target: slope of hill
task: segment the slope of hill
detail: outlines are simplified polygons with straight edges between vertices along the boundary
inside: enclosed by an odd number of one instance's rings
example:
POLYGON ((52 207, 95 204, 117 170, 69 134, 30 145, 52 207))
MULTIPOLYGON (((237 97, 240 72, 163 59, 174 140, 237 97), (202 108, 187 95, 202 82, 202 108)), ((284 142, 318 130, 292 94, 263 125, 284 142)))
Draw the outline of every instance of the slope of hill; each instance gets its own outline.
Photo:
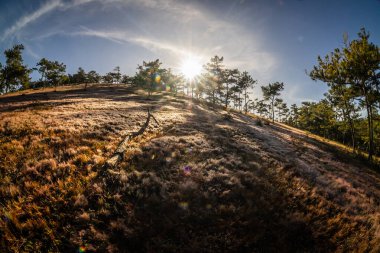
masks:
POLYGON ((380 252, 380 175, 372 171, 358 161, 331 151, 330 145, 308 138, 305 133, 276 124, 262 125, 254 118, 237 113, 226 114, 223 110, 164 93, 154 95, 149 99, 140 91, 120 86, 95 86, 85 90, 79 88, 60 88, 55 92, 48 90, 33 91, 0 97, 0 251, 82 251, 137 252, 218 252, 222 251, 241 252, 341 252, 345 251, 380 252), (132 140, 124 154, 124 160, 114 168, 105 169, 103 165, 116 149, 118 144, 128 133, 139 130, 145 121, 149 107, 159 123, 151 122, 144 134, 132 140))

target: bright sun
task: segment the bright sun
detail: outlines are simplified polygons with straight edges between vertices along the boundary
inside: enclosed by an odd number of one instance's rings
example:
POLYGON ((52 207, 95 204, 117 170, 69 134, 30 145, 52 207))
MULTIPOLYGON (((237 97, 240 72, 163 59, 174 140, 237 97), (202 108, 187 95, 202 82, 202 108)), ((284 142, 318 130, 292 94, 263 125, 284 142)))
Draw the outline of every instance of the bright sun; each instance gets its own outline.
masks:
POLYGON ((180 66, 180 71, 184 74, 187 79, 193 79, 193 78, 201 73, 202 67, 201 63, 198 60, 198 59, 192 56, 190 56, 183 61, 181 67, 180 66))

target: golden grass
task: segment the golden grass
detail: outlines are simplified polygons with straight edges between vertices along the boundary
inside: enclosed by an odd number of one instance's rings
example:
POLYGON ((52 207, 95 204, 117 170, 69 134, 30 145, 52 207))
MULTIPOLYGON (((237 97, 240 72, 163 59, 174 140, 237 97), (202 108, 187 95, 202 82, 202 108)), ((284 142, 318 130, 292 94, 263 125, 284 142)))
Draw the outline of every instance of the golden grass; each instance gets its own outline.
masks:
POLYGON ((259 249, 274 252, 342 251, 375 252, 379 249, 379 176, 364 166, 348 163, 317 145, 305 136, 330 145, 336 144, 299 130, 280 124, 273 126, 255 124, 256 119, 232 111, 228 117, 222 108, 207 108, 205 104, 179 97, 174 98, 165 93, 156 93, 148 101, 143 91, 135 91, 123 86, 93 86, 84 91, 82 86, 68 87, 29 91, 0 97, 0 252, 74 252, 83 249, 100 252, 137 251, 167 252, 190 251, 216 252, 220 251, 249 252, 259 249), (159 127, 151 125, 144 134, 131 141, 122 161, 116 168, 104 171, 102 166, 126 134, 138 130, 145 121, 147 107, 152 107, 153 113, 160 123, 159 127))

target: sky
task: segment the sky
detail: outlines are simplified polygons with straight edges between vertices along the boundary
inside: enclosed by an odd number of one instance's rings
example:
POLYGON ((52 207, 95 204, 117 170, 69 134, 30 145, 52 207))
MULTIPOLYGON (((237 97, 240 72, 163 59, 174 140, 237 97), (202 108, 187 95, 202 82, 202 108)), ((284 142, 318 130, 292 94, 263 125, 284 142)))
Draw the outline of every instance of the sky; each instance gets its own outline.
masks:
MULTIPOLYGON (((178 74, 182 60, 191 55, 205 65, 213 55, 223 56, 225 66, 249 72, 257 82, 253 97, 262 95, 259 87, 275 81, 284 82, 285 86, 282 96, 288 104, 320 100, 328 89, 324 83, 312 81, 306 74, 317 62, 317 55, 324 56, 336 48, 343 46, 343 34, 347 34, 350 40, 355 39, 361 27, 365 27, 371 34, 370 41, 380 46, 380 0, 139 0, 0 0, 0 51, 10 48, 15 44, 21 43, 25 46, 24 61, 30 67, 34 67, 39 60, 44 57, 50 60, 57 60, 66 64, 68 73, 75 73, 78 67, 104 74, 119 66, 124 74, 135 75, 137 65, 145 61, 160 59, 164 68, 171 68, 178 74)), ((34 72, 32 76, 35 80, 39 78, 38 72, 34 72)), ((0 62, 5 63, 4 55, 0 54, 0 62)))

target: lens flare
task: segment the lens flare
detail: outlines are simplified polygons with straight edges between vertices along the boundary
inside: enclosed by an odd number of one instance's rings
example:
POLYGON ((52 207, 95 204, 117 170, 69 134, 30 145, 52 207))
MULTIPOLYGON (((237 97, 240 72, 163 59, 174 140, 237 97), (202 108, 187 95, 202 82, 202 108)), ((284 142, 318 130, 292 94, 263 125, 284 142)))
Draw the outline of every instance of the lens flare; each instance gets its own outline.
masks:
POLYGON ((192 167, 188 165, 183 168, 184 172, 185 175, 188 176, 191 174, 192 167))
POLYGON ((196 76, 200 74, 202 69, 202 65, 197 58, 193 57, 194 56, 190 56, 182 62, 180 69, 181 71, 187 79, 191 80, 192 79, 196 76))
POLYGON ((161 80, 161 76, 157 73, 156 72, 153 76, 154 82, 158 84, 158 82, 159 84, 161 80))
POLYGON ((80 252, 78 253, 82 253, 86 252, 86 247, 84 246, 80 246, 78 251, 80 252))

